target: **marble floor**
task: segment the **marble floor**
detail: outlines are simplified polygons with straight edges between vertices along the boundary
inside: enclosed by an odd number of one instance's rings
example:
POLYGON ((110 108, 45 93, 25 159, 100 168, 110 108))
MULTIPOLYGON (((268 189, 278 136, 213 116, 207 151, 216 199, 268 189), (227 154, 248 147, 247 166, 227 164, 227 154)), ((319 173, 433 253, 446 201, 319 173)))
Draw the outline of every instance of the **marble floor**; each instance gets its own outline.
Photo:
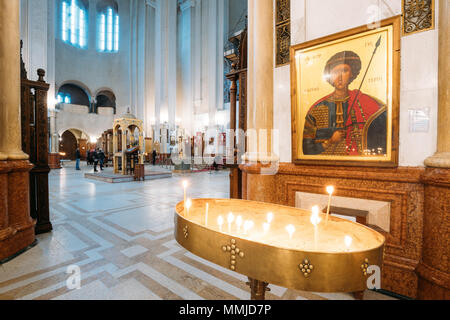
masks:
MULTIPOLYGON (((187 175, 174 175, 169 179, 113 184, 85 179, 83 174, 93 170, 85 166, 79 171, 75 171, 73 163, 66 163, 62 170, 53 170, 49 175, 51 220, 54 228, 53 232, 37 236, 38 244, 18 257, 0 266, 0 299, 21 299, 25 300, 57 299, 150 300, 169 299, 221 300, 250 299, 246 277, 213 264, 186 251, 178 245, 173 236, 173 212, 175 204, 182 200, 183 194, 180 181, 187 178, 190 182, 189 196, 193 198, 207 197, 227 198, 229 185, 228 172, 198 173, 187 175), (81 281, 76 282, 79 273, 81 281)), ((332 294, 302 292, 271 285, 271 291, 267 293, 266 299, 307 300, 351 300, 353 295, 336 293, 332 294)), ((390 298, 367 290, 363 299, 390 299, 390 298)))

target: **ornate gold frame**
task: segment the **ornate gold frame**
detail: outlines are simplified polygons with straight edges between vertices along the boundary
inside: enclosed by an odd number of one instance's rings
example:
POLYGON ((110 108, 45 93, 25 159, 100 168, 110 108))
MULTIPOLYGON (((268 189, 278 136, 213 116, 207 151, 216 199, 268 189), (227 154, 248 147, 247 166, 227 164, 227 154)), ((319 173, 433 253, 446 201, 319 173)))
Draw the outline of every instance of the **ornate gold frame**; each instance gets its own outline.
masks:
POLYGON ((292 142, 292 162, 296 164, 333 165, 361 166, 372 167, 398 167, 399 127, 399 108, 400 86, 401 40, 401 16, 397 16, 380 21, 380 27, 393 26, 392 53, 392 88, 390 88, 392 93, 392 102, 391 121, 392 125, 391 144, 391 158, 385 161, 373 160, 369 158, 362 160, 355 160, 351 159, 347 160, 335 159, 327 155, 327 159, 302 159, 298 157, 298 148, 302 146, 300 139, 300 133, 297 128, 300 122, 298 118, 297 111, 300 106, 297 105, 297 75, 296 51, 312 47, 363 33, 372 30, 366 25, 321 38, 296 45, 291 46, 290 60, 291 68, 291 110, 292 142))

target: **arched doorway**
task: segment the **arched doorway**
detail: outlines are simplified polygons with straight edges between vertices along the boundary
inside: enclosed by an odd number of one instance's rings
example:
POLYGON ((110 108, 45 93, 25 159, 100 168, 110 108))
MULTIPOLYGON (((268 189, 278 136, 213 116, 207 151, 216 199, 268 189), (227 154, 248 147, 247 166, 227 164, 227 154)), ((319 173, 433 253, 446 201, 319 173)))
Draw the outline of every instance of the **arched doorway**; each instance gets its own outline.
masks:
POLYGON ((62 134, 60 142, 60 149, 59 147, 61 158, 64 160, 75 160, 76 158, 76 150, 78 145, 76 136, 70 131, 68 130, 62 134))

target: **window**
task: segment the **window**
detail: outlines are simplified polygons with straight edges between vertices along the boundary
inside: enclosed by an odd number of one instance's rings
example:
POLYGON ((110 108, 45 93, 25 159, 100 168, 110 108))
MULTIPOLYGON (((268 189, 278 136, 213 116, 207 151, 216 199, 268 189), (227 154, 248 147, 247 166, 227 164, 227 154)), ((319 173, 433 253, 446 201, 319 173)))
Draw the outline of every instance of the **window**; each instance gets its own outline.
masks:
POLYGON ((62 39, 63 41, 76 47, 83 48, 83 49, 87 47, 87 8, 81 0, 64 0, 62 3, 62 16, 61 20, 62 34, 62 39))
POLYGON ((59 103, 71 104, 71 98, 70 94, 64 93, 59 93, 57 97, 58 104, 59 103))
POLYGON ((101 52, 119 52, 119 33, 120 29, 119 17, 116 4, 112 3, 105 6, 98 10, 98 50, 101 52))

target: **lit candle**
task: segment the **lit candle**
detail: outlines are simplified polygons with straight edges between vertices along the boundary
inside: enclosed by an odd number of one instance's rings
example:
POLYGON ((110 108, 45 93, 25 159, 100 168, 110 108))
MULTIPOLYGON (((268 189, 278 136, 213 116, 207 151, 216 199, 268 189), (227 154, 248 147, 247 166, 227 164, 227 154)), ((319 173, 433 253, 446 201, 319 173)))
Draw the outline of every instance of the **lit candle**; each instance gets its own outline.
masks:
POLYGON ((312 209, 312 214, 310 220, 314 227, 314 245, 316 251, 317 249, 318 233, 318 229, 317 227, 321 220, 319 216, 319 208, 318 206, 314 206, 312 209))
POLYGON ((268 224, 272 224, 271 223, 273 220, 274 215, 272 214, 274 213, 270 212, 267 214, 267 220, 268 224))
POLYGON ((285 227, 287 228, 285 228, 289 235, 289 239, 292 239, 292 235, 293 235, 295 231, 295 227, 291 224, 287 226, 285 227))
POLYGON ((186 191, 188 184, 187 180, 184 180, 182 183, 184 191, 184 202, 186 202, 186 191))
POLYGON ((205 220, 205 226, 207 226, 208 222, 208 215, 209 207, 209 203, 206 203, 206 207, 205 220))
POLYGON ((235 218, 232 212, 230 212, 227 219, 228 223, 228 232, 231 232, 231 225, 233 222, 235 218))
POLYGON ((268 223, 263 223, 263 226, 264 234, 266 234, 270 228, 270 224, 268 223))
POLYGON ((192 203, 191 199, 188 199, 185 203, 185 208, 187 211, 187 215, 186 215, 188 218, 189 214, 189 210, 192 204, 192 203))
POLYGON ((222 226, 224 222, 224 220, 222 216, 219 216, 217 221, 219 226, 220 231, 222 231, 222 226))
POLYGON ((243 221, 243 220, 241 216, 238 216, 236 220, 237 230, 237 232, 240 232, 240 229, 242 225, 243 221))
POLYGON ((328 194, 329 194, 328 204, 327 209, 326 221, 326 225, 328 225, 328 215, 329 217, 331 203, 332 195, 334 192, 334 187, 332 186, 328 186, 326 189, 328 194))
POLYGON ((350 249, 352 242, 352 237, 348 236, 345 236, 344 241, 347 248, 347 252, 351 251, 350 250, 350 249))

